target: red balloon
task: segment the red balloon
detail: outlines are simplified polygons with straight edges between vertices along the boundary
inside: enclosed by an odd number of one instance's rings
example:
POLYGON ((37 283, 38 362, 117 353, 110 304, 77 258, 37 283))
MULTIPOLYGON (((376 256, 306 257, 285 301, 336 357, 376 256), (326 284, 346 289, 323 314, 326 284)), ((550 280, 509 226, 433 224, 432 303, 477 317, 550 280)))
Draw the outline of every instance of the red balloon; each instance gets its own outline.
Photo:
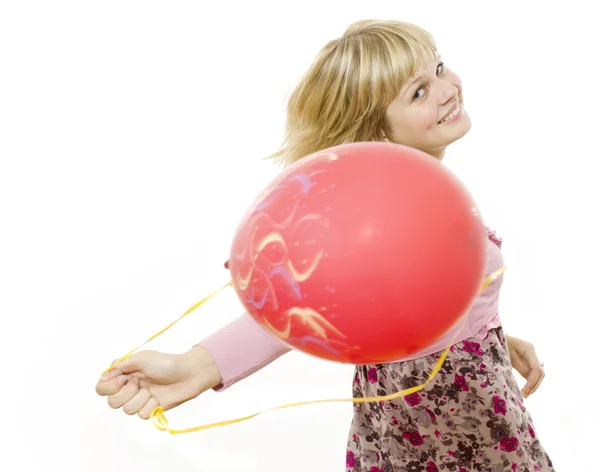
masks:
POLYGON ((486 260, 486 231, 471 196, 461 183, 433 157, 414 149, 394 144, 376 142, 347 144, 328 149, 305 158, 290 166, 263 191, 243 218, 234 237, 229 260, 234 289, 246 309, 264 328, 296 349, 324 359, 353 364, 387 363, 403 358, 431 345, 463 316, 478 293, 483 280, 486 260))

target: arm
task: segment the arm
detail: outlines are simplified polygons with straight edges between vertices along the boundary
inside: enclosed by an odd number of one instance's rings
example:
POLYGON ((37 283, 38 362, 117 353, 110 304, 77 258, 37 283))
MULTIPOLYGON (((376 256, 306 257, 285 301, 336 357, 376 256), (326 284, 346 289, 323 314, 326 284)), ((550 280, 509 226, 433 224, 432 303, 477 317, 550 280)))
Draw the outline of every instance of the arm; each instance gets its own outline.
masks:
POLYGON ((213 389, 222 391, 264 367, 292 349, 264 329, 248 314, 244 314, 223 328, 209 336, 199 343, 212 357, 220 373, 221 383, 213 389))

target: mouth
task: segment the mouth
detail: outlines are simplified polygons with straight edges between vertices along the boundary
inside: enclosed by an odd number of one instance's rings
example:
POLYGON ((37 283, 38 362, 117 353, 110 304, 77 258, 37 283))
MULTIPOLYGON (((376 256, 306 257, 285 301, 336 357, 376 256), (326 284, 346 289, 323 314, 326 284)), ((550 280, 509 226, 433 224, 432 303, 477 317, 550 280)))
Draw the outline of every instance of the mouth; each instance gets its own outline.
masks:
POLYGON ((462 104, 458 103, 455 107, 448 112, 437 124, 439 125, 453 122, 460 118, 462 114, 462 104))

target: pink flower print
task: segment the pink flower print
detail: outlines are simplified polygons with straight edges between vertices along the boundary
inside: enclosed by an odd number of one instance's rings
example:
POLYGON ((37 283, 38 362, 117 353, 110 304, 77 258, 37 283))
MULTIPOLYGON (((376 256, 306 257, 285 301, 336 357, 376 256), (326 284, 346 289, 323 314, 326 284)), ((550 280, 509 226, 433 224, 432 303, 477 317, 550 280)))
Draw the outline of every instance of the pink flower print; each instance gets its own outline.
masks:
POLYGON ((503 414, 501 415, 505 416, 507 412, 507 409, 506 402, 498 396, 494 396, 493 398, 494 406, 494 413, 499 414, 503 414))
POLYGON ((508 437, 503 439, 500 443, 500 448, 502 451, 509 452, 514 452, 517 448, 519 444, 519 443, 518 439, 513 437, 508 439, 508 437))
POLYGON ((455 377, 454 384, 460 388, 460 390, 465 391, 469 391, 468 386, 466 382, 465 376, 460 375, 456 374, 455 377))
POLYGON ((499 248, 501 248, 503 240, 503 239, 497 236, 496 231, 490 230, 488 228, 488 238, 499 248))
POLYGON ((404 397, 405 401, 409 406, 413 407, 417 405, 421 402, 421 398, 419 394, 418 393, 414 393, 404 397))
POLYGON ((419 446, 424 444, 422 437, 418 431, 413 431, 415 432, 404 432, 403 435, 404 438, 409 440, 410 443, 414 446, 419 446))
POLYGON ((396 420, 395 416, 392 416, 392 422, 394 425, 398 425, 399 423, 397 419, 396 420))
POLYGON ((436 417, 434 413, 428 408, 425 409, 425 410, 429 415, 432 421, 435 421, 436 419, 436 417))
POLYGON ((484 371, 486 368, 487 367, 485 363, 481 363, 480 366, 480 371, 484 371))
POLYGON ((384 472, 383 469, 378 468, 377 466, 374 466, 369 469, 369 472, 384 472))
POLYGON ((531 437, 531 438, 535 438, 536 436, 535 432, 530 424, 528 424, 528 430, 531 437))
POLYGON ((468 472, 468 470, 462 467, 459 467, 459 472, 468 472))
POLYGON ((431 461, 430 460, 427 464, 425 472, 439 472, 439 470, 435 463, 431 461))
POLYGON ((514 397, 514 399, 519 406, 522 411, 526 411, 525 410, 523 403, 516 397, 514 397))
POLYGON ((368 373, 367 374, 369 382, 372 384, 376 383, 378 381, 378 377, 376 368, 372 367, 374 368, 369 369, 368 373))
POLYGON ((472 341, 465 340, 464 342, 463 340, 463 350, 466 352, 475 354, 481 356, 483 355, 483 351, 481 350, 481 346, 479 343, 472 341))
POLYGON ((349 467, 354 467, 355 463, 355 459, 353 451, 347 451, 346 466, 349 467))

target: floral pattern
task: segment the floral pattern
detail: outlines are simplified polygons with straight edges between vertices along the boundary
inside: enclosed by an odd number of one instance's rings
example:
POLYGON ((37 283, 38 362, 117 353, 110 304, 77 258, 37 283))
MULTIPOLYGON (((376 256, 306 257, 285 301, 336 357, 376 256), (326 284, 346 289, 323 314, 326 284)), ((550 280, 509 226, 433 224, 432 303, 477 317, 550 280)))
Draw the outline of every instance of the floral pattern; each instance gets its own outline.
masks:
MULTIPOLYGON (((354 416, 348 442, 346 465, 346 472, 469 472, 556 472, 538 437, 530 414, 523 404, 523 398, 513 373, 502 327, 490 331, 482 342, 472 339, 461 342, 453 346, 439 373, 423 390, 395 400, 375 403, 354 404, 354 416)), ((383 396, 424 383, 439 357, 441 353, 403 363, 356 367, 353 391, 355 397, 383 396)))

